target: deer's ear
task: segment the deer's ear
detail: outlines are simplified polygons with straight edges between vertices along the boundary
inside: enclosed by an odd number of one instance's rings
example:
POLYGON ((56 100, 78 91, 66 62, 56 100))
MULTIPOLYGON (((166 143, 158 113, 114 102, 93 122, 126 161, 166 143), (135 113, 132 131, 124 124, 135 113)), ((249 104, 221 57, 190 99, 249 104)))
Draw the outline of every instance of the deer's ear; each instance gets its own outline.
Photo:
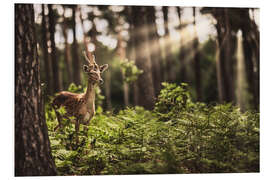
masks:
POLYGON ((100 66, 100 72, 102 73, 108 68, 108 64, 103 64, 105 65, 100 66))
POLYGON ((83 65, 83 68, 84 72, 89 72, 89 66, 85 65, 83 65))

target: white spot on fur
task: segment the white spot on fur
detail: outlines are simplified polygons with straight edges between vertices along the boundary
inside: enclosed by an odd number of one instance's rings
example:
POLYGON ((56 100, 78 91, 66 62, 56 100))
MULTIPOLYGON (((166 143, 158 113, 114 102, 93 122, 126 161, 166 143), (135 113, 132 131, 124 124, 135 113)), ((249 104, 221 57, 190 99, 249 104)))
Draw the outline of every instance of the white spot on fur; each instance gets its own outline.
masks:
POLYGON ((90 117, 90 113, 88 111, 84 117, 84 120, 88 120, 90 117))

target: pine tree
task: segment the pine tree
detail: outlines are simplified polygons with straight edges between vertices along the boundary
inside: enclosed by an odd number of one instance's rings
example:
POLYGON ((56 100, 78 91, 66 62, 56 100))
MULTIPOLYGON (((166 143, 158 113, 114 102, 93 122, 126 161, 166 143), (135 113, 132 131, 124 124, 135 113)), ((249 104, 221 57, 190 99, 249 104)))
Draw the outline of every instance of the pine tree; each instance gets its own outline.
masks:
POLYGON ((16 4, 15 7, 15 176, 33 176, 52 175, 56 175, 56 170, 54 162, 52 158, 47 126, 45 121, 44 108, 42 101, 40 82, 40 69, 37 52, 37 46, 35 34, 34 19, 34 12, 33 5, 25 4, 16 4))

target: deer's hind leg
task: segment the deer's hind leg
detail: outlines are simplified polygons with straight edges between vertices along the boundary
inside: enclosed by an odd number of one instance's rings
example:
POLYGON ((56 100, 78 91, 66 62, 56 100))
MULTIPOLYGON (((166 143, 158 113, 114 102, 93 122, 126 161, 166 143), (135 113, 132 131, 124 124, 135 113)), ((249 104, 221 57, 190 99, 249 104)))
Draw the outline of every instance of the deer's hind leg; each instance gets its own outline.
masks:
POLYGON ((54 129, 55 132, 59 127, 62 128, 62 122, 61 124, 62 120, 62 117, 55 107, 53 107, 56 114, 57 119, 58 123, 58 124, 54 129))

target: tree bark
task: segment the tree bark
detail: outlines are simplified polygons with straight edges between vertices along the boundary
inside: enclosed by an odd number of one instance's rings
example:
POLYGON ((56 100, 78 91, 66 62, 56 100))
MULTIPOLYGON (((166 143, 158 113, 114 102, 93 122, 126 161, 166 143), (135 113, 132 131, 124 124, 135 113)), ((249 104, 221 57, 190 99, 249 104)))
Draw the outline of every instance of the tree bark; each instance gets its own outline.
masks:
POLYGON ((111 72, 109 71, 105 73, 105 78, 106 80, 104 84, 105 88, 106 106, 107 110, 111 110, 112 109, 111 96, 111 72))
POLYGON ((164 38, 165 36, 165 41, 164 39, 165 45, 165 49, 166 69, 165 73, 166 77, 166 81, 173 82, 175 78, 175 76, 172 70, 173 65, 173 61, 171 49, 171 41, 169 32, 168 21, 168 8, 167 6, 163 6, 162 9, 164 21, 165 33, 164 38))
POLYGON ((216 52, 215 56, 216 66, 217 82, 218 90, 218 100, 219 102, 223 102, 224 96, 222 81, 222 76, 220 68, 220 52, 219 43, 217 39, 216 41, 216 52))
POLYGON ((155 93, 155 94, 157 97, 161 89, 161 85, 162 79, 161 74, 163 74, 162 67, 161 69, 162 62, 161 49, 157 32, 156 22, 155 9, 153 6, 148 6, 150 7, 146 7, 146 15, 148 27, 148 32, 149 42, 150 44, 148 45, 150 49, 151 58, 152 66, 152 70, 155 93))
POLYGON ((44 114, 44 109, 42 101, 40 82, 40 67, 37 52, 37 46, 35 34, 34 19, 34 12, 33 5, 25 4, 15 4, 15 176, 43 176, 56 175, 56 168, 51 153, 50 144, 47 127, 44 114))
POLYGON ((231 31, 232 33, 232 31, 229 14, 229 9, 227 8, 224 9, 225 24, 226 34, 224 38, 225 38, 224 46, 225 56, 225 66, 227 75, 228 83, 228 101, 235 102, 236 102, 235 93, 235 83, 234 78, 235 80, 235 74, 233 66, 235 61, 232 55, 233 53, 234 55, 233 51, 232 47, 233 47, 232 43, 233 41, 231 31))
POLYGON ((71 55, 70 46, 68 42, 68 37, 67 33, 68 27, 66 18, 64 17, 65 11, 65 7, 62 8, 64 8, 64 12, 62 17, 63 17, 64 21, 63 19, 62 28, 63 34, 65 41, 65 47, 64 54, 65 52, 64 58, 65 56, 65 62, 67 74, 67 83, 68 85, 73 82, 72 72, 71 63, 71 55))
POLYGON ((46 89, 47 94, 50 95, 52 94, 52 76, 51 63, 48 54, 48 44, 47 46, 48 38, 48 33, 47 22, 47 18, 45 14, 44 6, 46 5, 42 4, 42 42, 41 44, 43 53, 45 69, 46 83, 47 84, 46 89))
POLYGON ((135 61, 138 68, 143 70, 143 74, 140 75, 138 79, 139 103, 139 104, 147 109, 151 109, 154 107, 154 103, 155 97, 153 81, 152 76, 151 62, 150 57, 148 46, 148 40, 147 27, 145 21, 145 20, 142 15, 146 12, 145 11, 144 7, 140 7, 136 6, 132 8, 132 15, 135 31, 134 45, 135 47, 136 61, 135 61))
POLYGON ((185 38, 182 35, 181 31, 182 29, 183 23, 182 25, 181 14, 181 8, 179 7, 177 7, 177 11, 179 20, 180 38, 181 36, 180 43, 180 50, 179 54, 180 68, 180 78, 181 82, 187 82, 186 69, 186 63, 185 59, 186 55, 186 51, 183 40, 185 38))
MULTIPOLYGON (((251 30, 254 34, 254 36, 253 37, 251 33, 249 36, 250 36, 252 49, 254 50, 253 56, 254 64, 254 79, 255 88, 254 101, 255 109, 259 111, 260 107, 260 70, 260 35, 258 27, 255 22, 254 16, 253 16, 253 20, 250 20, 251 30)), ((254 9, 252 9, 253 15, 254 15, 254 9)))
MULTIPOLYGON (((134 24, 133 11, 133 7, 129 7, 128 9, 127 7, 127 19, 130 25, 130 37, 128 45, 128 57, 131 61, 135 61, 136 64, 136 59, 135 39, 135 31, 134 24)), ((132 85, 133 88, 131 88, 131 93, 133 93, 133 102, 135 106, 138 106, 139 104, 139 96, 138 85, 138 81, 134 81, 132 85)))
POLYGON ((259 61, 259 49, 258 51, 259 42, 257 30, 254 26, 254 25, 250 18, 249 13, 249 9, 242 9, 241 12, 242 10, 241 16, 246 19, 247 23, 248 24, 243 24, 241 28, 243 33, 243 42, 245 61, 246 73, 248 84, 248 90, 249 92, 252 96, 250 103, 254 109, 259 110, 259 65, 258 67, 259 61), (253 62, 253 58, 258 59, 254 61, 253 62), (253 70, 258 69, 255 71, 253 70))
POLYGON ((55 16, 53 11, 52 6, 50 3, 48 6, 49 12, 48 17, 49 15, 49 30, 50 34, 51 50, 51 54, 53 78, 53 82, 54 92, 58 92, 58 91, 62 90, 62 85, 60 79, 59 69, 58 64, 57 50, 56 48, 54 35, 55 33, 55 16))
POLYGON ((194 54, 194 61, 195 79, 196 88, 197 101, 201 101, 202 100, 201 89, 201 77, 200 60, 200 54, 198 46, 199 45, 198 38, 196 30, 196 10, 194 6, 193 9, 193 16, 194 20, 193 21, 194 31, 194 35, 193 50, 195 51, 194 54))
POLYGON ((73 74, 73 80, 76 85, 80 85, 81 83, 81 67, 81 63, 78 54, 78 45, 76 37, 76 9, 77 9, 76 5, 73 5, 72 8, 72 25, 73 35, 72 52, 72 56, 73 74))
POLYGON ((221 87, 220 86, 219 91, 220 103, 227 102, 231 102, 235 99, 233 99, 232 90, 233 92, 231 81, 231 76, 233 76, 232 72, 228 69, 232 68, 228 66, 228 62, 225 60, 229 61, 228 58, 233 58, 231 57, 232 56, 225 54, 229 52, 230 44, 229 45, 230 33, 227 25, 227 28, 226 25, 226 14, 224 9, 219 9, 214 12, 217 20, 217 24, 216 26, 218 38, 219 55, 217 73, 219 74, 218 83, 221 87))
MULTIPOLYGON (((123 39, 122 38, 121 31, 122 33, 122 27, 120 27, 120 29, 118 33, 118 37, 117 40, 118 38, 117 51, 117 55, 119 56, 120 60, 120 61, 124 61, 126 58, 126 53, 125 48, 123 43, 124 43, 123 39)), ((129 104, 129 88, 128 84, 124 81, 125 76, 122 70, 123 87, 123 94, 124 102, 125 106, 128 106, 129 104)))

